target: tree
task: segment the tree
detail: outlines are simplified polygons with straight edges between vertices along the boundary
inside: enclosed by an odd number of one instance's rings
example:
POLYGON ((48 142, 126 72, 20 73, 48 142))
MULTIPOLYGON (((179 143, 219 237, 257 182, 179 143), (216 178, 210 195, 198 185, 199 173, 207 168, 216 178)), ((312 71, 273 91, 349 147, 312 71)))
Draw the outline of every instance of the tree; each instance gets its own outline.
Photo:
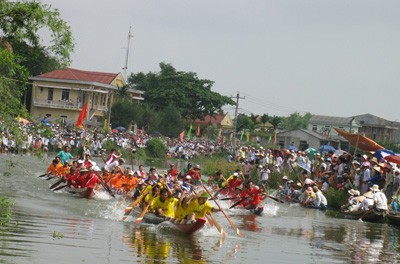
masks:
POLYGON ((223 96, 218 93, 211 91, 213 82, 205 79, 199 79, 195 73, 191 72, 185 72, 177 71, 172 65, 164 63, 160 63, 160 73, 149 72, 148 74, 140 73, 130 75, 128 79, 128 84, 133 87, 145 91, 144 97, 145 99, 144 103, 159 111, 167 105, 173 105, 180 112, 181 116, 193 120, 197 118, 203 119, 207 114, 212 116, 221 111, 223 106, 228 105, 233 105, 236 103, 229 97, 223 96))
POLYGON ((272 118, 268 116, 270 115, 264 114, 261 116, 261 122, 264 124, 268 122, 268 121, 272 118))
POLYGON ((251 118, 244 114, 239 114, 237 117, 237 131, 245 130, 253 131, 255 127, 255 125, 251 118))
POLYGON ((303 117, 300 113, 296 112, 291 114, 290 113, 289 117, 283 118, 281 124, 282 128, 289 130, 302 129, 306 129, 308 125, 310 119, 312 115, 310 114, 312 113, 306 113, 303 117))
POLYGON ((282 118, 277 116, 273 116, 269 121, 273 127, 274 132, 277 131, 278 128, 282 120, 282 118))
POLYGON ((49 56, 53 56, 62 66, 66 66, 70 64, 70 54, 74 48, 72 33, 68 24, 60 18, 59 11, 56 9, 52 10, 48 5, 33 1, 27 2, 0 0, 0 39, 6 40, 10 43, 11 47, 15 44, 25 43, 27 45, 31 47, 41 47, 41 40, 39 32, 44 29, 48 29, 50 32, 50 43, 48 47, 44 46, 43 47, 48 53, 49 56))

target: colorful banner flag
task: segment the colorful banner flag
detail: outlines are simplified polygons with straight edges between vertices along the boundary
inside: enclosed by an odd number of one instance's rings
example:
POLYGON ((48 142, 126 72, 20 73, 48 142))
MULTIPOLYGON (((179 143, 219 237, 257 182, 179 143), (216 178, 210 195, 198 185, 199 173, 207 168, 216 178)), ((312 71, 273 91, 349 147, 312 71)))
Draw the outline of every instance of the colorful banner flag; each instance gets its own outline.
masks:
POLYGON ((240 140, 241 141, 244 135, 244 131, 242 129, 241 133, 240 140))
POLYGON ((247 142, 249 142, 250 134, 247 130, 246 134, 247 142))
POLYGON ((186 136, 187 140, 190 140, 192 127, 192 124, 191 124, 186 136))
POLYGON ((179 135, 180 137, 180 141, 183 142, 184 142, 184 131, 185 133, 184 129, 179 135))
POLYGON ((76 124, 77 127, 80 127, 82 124, 86 116, 87 110, 87 103, 85 103, 81 111, 77 121, 76 124))
POLYGON ((196 136, 199 137, 200 137, 200 124, 198 124, 197 129, 196 136))
POLYGON ((274 145, 278 144, 277 143, 277 135, 275 131, 274 136, 274 145))
POLYGON ((270 135, 268 141, 268 143, 270 143, 272 139, 272 135, 270 135))

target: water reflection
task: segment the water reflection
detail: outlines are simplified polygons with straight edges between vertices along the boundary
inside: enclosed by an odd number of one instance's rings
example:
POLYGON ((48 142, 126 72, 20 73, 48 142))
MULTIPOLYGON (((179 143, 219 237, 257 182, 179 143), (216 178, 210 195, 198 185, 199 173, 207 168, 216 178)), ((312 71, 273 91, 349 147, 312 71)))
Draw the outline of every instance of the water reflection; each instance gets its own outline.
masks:
POLYGON ((133 249, 133 250, 138 258, 145 259, 146 263, 170 263, 174 259, 184 261, 181 263, 186 263, 186 261, 196 261, 196 263, 207 263, 207 257, 203 254, 203 250, 200 245, 199 238, 194 236, 186 236, 177 234, 172 231, 169 233, 164 231, 160 233, 155 230, 149 230, 155 226, 137 225, 125 225, 124 234, 129 234, 123 238, 123 239, 126 244, 133 249))

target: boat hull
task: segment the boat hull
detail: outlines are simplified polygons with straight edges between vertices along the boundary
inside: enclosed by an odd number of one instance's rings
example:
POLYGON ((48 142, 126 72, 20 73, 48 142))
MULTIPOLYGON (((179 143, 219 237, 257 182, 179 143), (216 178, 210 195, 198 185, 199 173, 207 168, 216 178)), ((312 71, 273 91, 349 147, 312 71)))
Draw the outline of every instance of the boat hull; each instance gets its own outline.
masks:
MULTIPOLYGON (((170 219, 163 217, 156 216, 155 214, 151 213, 147 213, 143 218, 141 222, 151 224, 158 225, 165 222, 169 222, 176 227, 177 230, 182 233, 187 235, 191 235, 195 233, 204 227, 206 223, 206 219, 203 217, 204 218, 199 218, 193 223, 184 223, 186 224, 175 223, 175 219, 170 219)), ((138 216, 140 215, 140 211, 136 210, 135 209, 134 214, 134 215, 138 216)))
POLYGON ((385 216, 386 215, 382 212, 378 212, 373 210, 366 211, 362 210, 354 211, 349 211, 345 210, 347 211, 342 211, 343 214, 346 219, 351 219, 356 220, 360 219, 367 222, 384 222, 385 216))

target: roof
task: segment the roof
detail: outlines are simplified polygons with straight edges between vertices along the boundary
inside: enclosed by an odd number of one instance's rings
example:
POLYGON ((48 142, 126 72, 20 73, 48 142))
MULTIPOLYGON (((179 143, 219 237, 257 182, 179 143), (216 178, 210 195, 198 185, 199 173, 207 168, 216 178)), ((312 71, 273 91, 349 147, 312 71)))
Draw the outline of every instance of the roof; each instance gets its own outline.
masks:
POLYGON ((69 68, 65 68, 67 69, 63 69, 55 70, 50 72, 35 76, 35 78, 46 79, 72 80, 77 81, 89 82, 93 82, 111 85, 119 73, 108 73, 102 72, 86 71, 75 69, 69 68))
POLYGON ((340 117, 330 116, 316 115, 312 115, 309 122, 311 124, 321 124, 340 125, 350 125, 350 124, 354 118, 355 117, 340 117))
POLYGON ((396 128, 397 124, 396 123, 374 115, 368 113, 368 114, 359 115, 355 116, 354 117, 359 124, 363 126, 374 126, 379 127, 396 128))
POLYGON ((225 115, 219 114, 215 115, 217 116, 211 116, 209 115, 205 116, 204 120, 198 119, 195 120, 194 123, 199 124, 205 124, 207 125, 211 123, 212 124, 220 124, 223 119, 224 119, 225 115))
MULTIPOLYGON (((310 130, 304 129, 297 129, 293 130, 285 131, 277 133, 277 136, 291 136, 293 133, 302 132, 306 134, 308 134, 320 140, 327 140, 327 137, 321 134, 310 130)), ((340 137, 338 136, 334 136, 330 135, 329 138, 329 140, 334 141, 340 141, 340 137)))

